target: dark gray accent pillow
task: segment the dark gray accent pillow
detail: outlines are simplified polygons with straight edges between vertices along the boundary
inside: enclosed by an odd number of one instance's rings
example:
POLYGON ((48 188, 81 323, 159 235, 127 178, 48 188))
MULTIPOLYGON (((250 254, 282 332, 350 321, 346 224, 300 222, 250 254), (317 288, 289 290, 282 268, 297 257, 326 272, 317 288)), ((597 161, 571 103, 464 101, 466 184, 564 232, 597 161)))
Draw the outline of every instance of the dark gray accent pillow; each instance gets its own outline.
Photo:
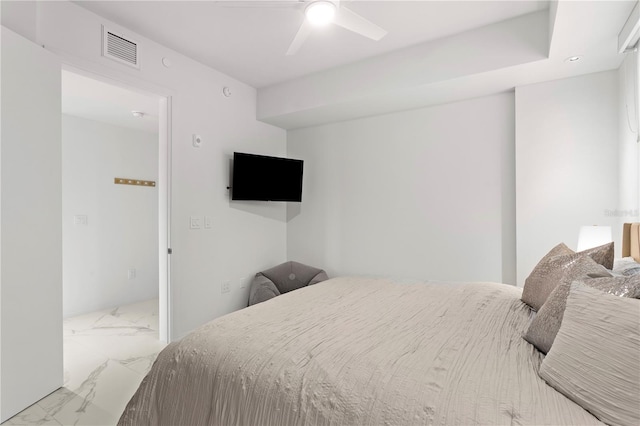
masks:
MULTIPOLYGON (((547 353, 551 349, 552 345, 561 326, 566 305, 566 301, 571 287, 571 282, 562 282, 554 289, 531 323, 524 337, 530 343, 543 353, 547 353)), ((640 276, 634 277, 619 277, 595 278, 576 281, 575 282, 591 287, 616 296, 635 298, 640 298, 640 276)))
POLYGON ((567 299, 563 322, 553 347, 543 361, 538 375, 551 386, 608 425, 636 426, 640 424, 640 330, 640 300, 613 296, 574 282, 567 299))
POLYGON ((521 299, 525 303, 536 311, 541 308, 551 293, 560 283, 565 282, 570 283, 578 279, 593 277, 611 277, 605 267, 597 263, 589 256, 584 256, 584 252, 569 254, 553 255, 554 252, 562 252, 564 244, 554 247, 536 266, 525 282, 521 299))

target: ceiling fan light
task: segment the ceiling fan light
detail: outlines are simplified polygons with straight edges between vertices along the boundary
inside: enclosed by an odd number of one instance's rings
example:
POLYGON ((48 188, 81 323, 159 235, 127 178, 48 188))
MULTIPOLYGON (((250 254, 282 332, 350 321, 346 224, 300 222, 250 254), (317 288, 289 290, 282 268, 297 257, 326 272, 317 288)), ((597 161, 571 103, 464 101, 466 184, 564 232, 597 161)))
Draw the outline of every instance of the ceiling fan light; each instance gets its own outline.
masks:
POLYGON ((321 1, 312 2, 305 10, 305 14, 307 19, 311 24, 319 26, 327 25, 333 21, 336 13, 336 6, 332 3, 328 1, 321 1))

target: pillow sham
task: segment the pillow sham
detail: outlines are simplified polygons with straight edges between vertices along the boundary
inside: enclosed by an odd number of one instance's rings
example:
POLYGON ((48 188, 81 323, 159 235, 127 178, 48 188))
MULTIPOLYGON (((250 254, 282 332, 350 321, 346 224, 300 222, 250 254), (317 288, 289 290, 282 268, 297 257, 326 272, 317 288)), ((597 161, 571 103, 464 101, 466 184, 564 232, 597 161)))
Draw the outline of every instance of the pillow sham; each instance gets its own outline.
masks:
POLYGON ((599 420, 611 425, 637 426, 640 422, 640 332, 640 300, 614 296, 575 282, 571 285, 563 321, 554 345, 541 364, 539 376, 557 390, 596 416, 599 420))
POLYGON ((593 259, 597 263, 604 266, 607 270, 612 270, 614 265, 614 243, 612 242, 593 248, 589 249, 579 252, 579 254, 587 255, 593 259))
MULTIPOLYGON (((562 282, 553 290, 531 323, 525 335, 523 336, 525 340, 534 345, 541 352, 546 353, 550 350, 560 328, 565 310, 567 297, 571 286, 571 282, 562 282)), ((610 277, 608 278, 597 278, 584 280, 576 282, 602 291, 617 296, 635 298, 640 298, 640 277, 610 277)))
POLYGON ((527 304, 536 311, 540 309, 556 286, 562 282, 566 282, 570 283, 574 280, 591 277, 611 277, 604 266, 600 265, 590 257, 583 255, 584 252, 578 253, 550 256, 551 253, 559 247, 557 246, 539 262, 526 280, 521 298, 522 301, 527 304))

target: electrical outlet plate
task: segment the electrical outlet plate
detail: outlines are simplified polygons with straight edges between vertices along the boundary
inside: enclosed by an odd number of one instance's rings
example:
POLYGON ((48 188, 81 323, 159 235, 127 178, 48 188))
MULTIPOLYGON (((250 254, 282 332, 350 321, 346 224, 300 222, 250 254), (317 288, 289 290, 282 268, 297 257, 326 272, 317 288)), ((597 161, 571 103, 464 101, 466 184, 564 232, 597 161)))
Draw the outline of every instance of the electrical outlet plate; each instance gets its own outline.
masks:
POLYGON ((192 137, 192 141, 193 147, 198 148, 202 145, 202 138, 201 136, 197 134, 193 134, 192 137))
POLYGON ((231 290, 231 285, 230 281, 226 281, 222 283, 221 288, 221 293, 229 293, 231 290))

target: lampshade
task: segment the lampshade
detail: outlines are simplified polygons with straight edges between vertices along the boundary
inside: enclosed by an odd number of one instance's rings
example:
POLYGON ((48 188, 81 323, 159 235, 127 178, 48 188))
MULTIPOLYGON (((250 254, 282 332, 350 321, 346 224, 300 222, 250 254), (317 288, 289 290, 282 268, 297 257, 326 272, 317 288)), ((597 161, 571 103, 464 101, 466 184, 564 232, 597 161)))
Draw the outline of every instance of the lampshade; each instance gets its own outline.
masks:
POLYGON ((582 226, 579 233, 577 249, 578 252, 602 245, 612 241, 612 232, 610 226, 582 226))

